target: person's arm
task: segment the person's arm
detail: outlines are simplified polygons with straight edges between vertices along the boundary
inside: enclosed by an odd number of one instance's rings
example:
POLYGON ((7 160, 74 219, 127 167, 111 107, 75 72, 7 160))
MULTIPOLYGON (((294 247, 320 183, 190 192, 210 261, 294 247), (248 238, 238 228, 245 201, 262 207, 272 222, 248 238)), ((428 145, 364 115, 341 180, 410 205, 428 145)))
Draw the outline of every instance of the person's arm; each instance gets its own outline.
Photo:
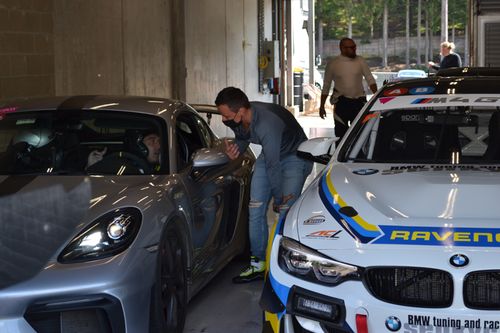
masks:
POLYGON ((435 70, 439 70, 440 68, 440 66, 435 63, 431 61, 428 62, 428 67, 433 69, 435 70))
POLYGON ((282 204, 283 197, 282 186, 282 173, 280 161, 280 155, 282 135, 284 130, 284 123, 275 118, 274 119, 269 117, 265 123, 261 124, 258 129, 258 134, 262 148, 262 154, 264 154, 265 160, 266 170, 271 187, 271 193, 274 199, 274 205, 278 206, 282 204))
POLYGON ((246 139, 242 138, 242 134, 243 128, 242 130, 241 125, 239 128, 233 129, 232 130, 235 135, 234 142, 231 142, 227 139, 224 140, 224 151, 228 157, 232 160, 238 158, 240 154, 244 152, 248 147, 250 142, 246 139))
POLYGON ((232 160, 234 160, 238 158, 240 154, 240 151, 238 145, 234 143, 229 142, 229 141, 226 137, 224 140, 224 147, 226 155, 232 160))
POLYGON ((322 94, 321 97, 319 112, 320 117, 323 119, 324 119, 326 115, 326 111, 324 106, 328 97, 328 95, 326 95, 322 94))
POLYGON ((89 168, 89 167, 98 162, 102 160, 107 151, 107 147, 105 147, 101 150, 99 150, 97 149, 90 152, 87 158, 87 163, 85 167, 85 169, 89 168))
POLYGON ((240 140, 236 139, 233 143, 231 142, 226 138, 224 141, 224 151, 228 157, 232 160, 237 159, 241 153, 245 152, 249 145, 249 142, 245 140, 240 140))
POLYGON ((457 53, 450 53, 449 55, 444 58, 441 67, 446 68, 457 67, 461 67, 461 60, 457 53))
POLYGON ((319 114, 322 119, 324 119, 326 115, 325 104, 330 92, 331 85, 333 78, 333 73, 332 69, 331 62, 329 62, 326 67, 324 77, 322 90, 319 110, 319 114))
POLYGON ((362 58, 361 57, 362 72, 365 79, 371 90, 373 94, 374 93, 377 91, 377 86, 376 81, 372 74, 368 65, 364 59, 362 58))

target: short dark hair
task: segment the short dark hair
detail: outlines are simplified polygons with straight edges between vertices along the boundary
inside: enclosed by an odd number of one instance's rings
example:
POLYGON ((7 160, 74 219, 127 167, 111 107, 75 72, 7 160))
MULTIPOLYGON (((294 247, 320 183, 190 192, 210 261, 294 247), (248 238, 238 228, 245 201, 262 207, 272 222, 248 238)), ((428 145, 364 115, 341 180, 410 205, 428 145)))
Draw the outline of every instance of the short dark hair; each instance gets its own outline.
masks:
POLYGON ((354 40, 350 38, 346 37, 345 37, 341 39, 339 43, 339 47, 342 47, 345 42, 350 41, 354 43, 354 40))
POLYGON ((234 87, 226 87, 219 92, 215 100, 215 106, 223 105, 227 105, 231 111, 236 113, 242 107, 246 108, 250 108, 250 103, 247 96, 241 89, 234 87))

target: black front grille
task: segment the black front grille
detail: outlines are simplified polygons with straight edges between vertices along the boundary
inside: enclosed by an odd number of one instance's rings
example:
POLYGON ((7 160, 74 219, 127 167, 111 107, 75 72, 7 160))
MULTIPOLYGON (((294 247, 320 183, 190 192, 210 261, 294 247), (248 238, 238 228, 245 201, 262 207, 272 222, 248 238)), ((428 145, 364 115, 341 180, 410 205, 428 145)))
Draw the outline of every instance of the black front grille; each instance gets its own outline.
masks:
POLYGON ((376 298, 389 303, 407 306, 434 308, 443 308, 451 305, 453 298, 453 282, 451 274, 447 272, 435 269, 410 267, 374 267, 365 270, 364 281, 368 289, 376 298))
POLYGON ((499 310, 500 308, 500 271, 477 271, 469 274, 465 277, 464 284, 464 302, 467 307, 476 309, 499 310))
POLYGON ((25 317, 29 324, 34 328, 37 333, 64 333, 68 332, 75 333, 112 333, 111 328, 106 313, 100 309, 88 309, 84 310, 78 310, 62 312, 38 313, 27 314, 25 317))
POLYGON ((26 320, 34 329, 38 333, 98 333, 125 332, 125 326, 122 307, 118 300, 108 295, 87 295, 82 297, 72 298, 51 299, 47 301, 41 300, 29 306, 24 316, 26 320))

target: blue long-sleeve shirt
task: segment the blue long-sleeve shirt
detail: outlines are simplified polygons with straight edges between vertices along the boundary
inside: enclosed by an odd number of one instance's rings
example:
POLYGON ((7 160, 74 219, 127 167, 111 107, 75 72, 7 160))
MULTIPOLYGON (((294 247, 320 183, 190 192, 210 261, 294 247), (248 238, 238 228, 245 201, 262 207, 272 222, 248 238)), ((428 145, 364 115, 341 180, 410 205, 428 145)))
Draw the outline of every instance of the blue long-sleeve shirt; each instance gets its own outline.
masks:
POLYGON ((235 136, 235 141, 238 145, 240 152, 244 151, 250 143, 258 144, 262 146, 262 153, 265 161, 268 177, 271 185, 271 189, 275 204, 280 205, 283 196, 282 187, 282 175, 280 162, 282 158, 296 153, 298 145, 308 139, 302 128, 293 115, 283 107, 276 104, 260 102, 251 102, 252 119, 249 131, 246 132, 242 126, 233 129, 235 136))

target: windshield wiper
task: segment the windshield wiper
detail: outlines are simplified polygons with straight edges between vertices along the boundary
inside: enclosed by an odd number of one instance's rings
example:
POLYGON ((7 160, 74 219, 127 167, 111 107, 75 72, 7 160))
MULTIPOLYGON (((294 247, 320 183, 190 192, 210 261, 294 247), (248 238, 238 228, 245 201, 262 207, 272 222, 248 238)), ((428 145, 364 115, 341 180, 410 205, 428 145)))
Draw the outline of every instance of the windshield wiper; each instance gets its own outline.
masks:
POLYGON ((377 163, 377 161, 372 159, 362 158, 347 158, 346 161, 349 162, 360 162, 373 163, 377 163))

